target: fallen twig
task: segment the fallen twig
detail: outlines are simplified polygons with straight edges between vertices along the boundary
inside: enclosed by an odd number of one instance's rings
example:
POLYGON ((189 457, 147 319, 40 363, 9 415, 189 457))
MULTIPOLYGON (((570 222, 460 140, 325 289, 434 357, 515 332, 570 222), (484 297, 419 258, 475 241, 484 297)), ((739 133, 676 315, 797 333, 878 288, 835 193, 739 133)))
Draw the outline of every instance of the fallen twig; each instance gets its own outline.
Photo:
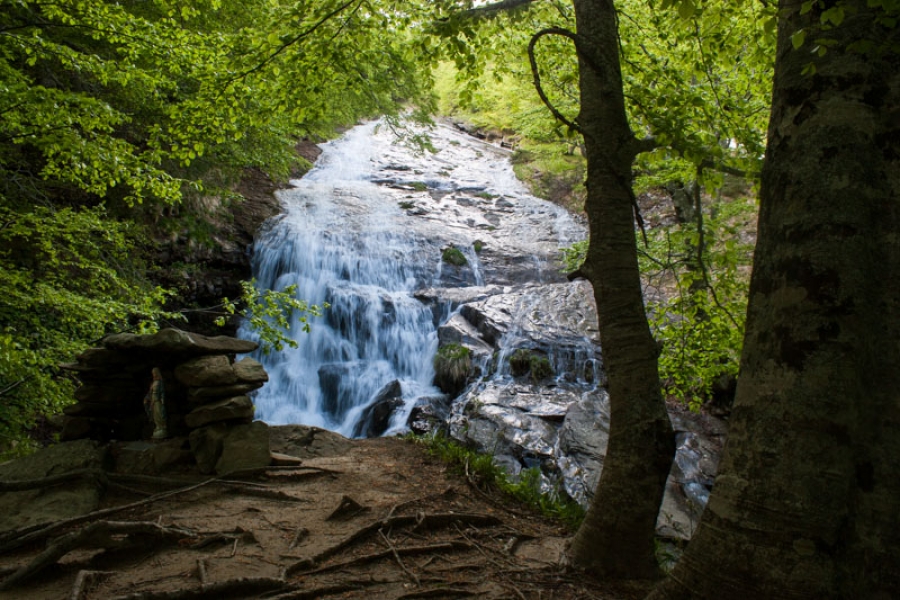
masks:
POLYGON ((384 541, 388 546, 394 557, 398 565, 413 581, 418 586, 422 585, 418 576, 407 568, 403 562, 397 549, 387 536, 383 532, 382 530, 379 530, 379 534, 384 541))
POLYGON ((297 528, 297 530, 287 550, 292 550, 298 544, 309 536, 310 533, 308 529, 304 527, 297 528))
POLYGON ((81 600, 85 587, 91 584, 98 578, 111 575, 111 572, 103 571, 98 571, 80 570, 77 575, 71 592, 68 600, 81 600))

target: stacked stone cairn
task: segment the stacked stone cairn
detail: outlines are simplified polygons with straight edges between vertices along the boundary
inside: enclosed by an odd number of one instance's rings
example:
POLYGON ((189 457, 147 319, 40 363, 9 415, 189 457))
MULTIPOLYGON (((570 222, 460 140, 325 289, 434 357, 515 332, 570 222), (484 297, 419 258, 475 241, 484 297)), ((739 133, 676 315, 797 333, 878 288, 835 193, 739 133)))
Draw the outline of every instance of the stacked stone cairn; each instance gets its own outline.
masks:
POLYGON ((248 394, 264 385, 268 376, 261 364, 248 356, 236 361, 236 355, 250 353, 257 348, 257 343, 225 336, 209 337, 176 329, 165 329, 153 335, 115 334, 102 339, 101 347, 86 350, 72 362, 60 366, 75 373, 82 384, 75 392, 76 403, 65 408, 61 439, 66 440, 88 438, 103 442, 117 442, 124 461, 151 463, 143 466, 133 465, 128 469, 147 472, 158 471, 168 462, 180 462, 191 455, 202 473, 223 472, 269 465, 268 427, 260 421, 253 422, 254 406, 248 394), (166 440, 149 442, 155 426, 145 413, 143 399, 151 384, 153 368, 159 368, 163 376, 168 436, 166 440))

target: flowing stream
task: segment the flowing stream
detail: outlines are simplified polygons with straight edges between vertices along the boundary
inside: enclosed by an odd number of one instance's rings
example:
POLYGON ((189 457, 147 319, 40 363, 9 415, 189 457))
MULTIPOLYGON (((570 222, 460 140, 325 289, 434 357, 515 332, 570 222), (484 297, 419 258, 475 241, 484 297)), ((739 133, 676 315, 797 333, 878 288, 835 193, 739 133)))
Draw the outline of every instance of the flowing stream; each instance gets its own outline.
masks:
MULTIPOLYGON (((252 263, 259 288, 279 290, 296 284, 299 298, 318 305, 330 304, 323 317, 310 319, 311 331, 304 334, 298 320, 290 324, 299 347, 259 357, 271 379, 255 398, 257 417, 271 424, 301 423, 326 428, 350 436, 360 436, 362 413, 388 385, 399 380, 404 405, 393 414, 389 432, 403 429, 410 410, 419 398, 441 395, 433 385, 433 360, 438 347, 438 328, 452 315, 453 302, 426 303, 414 294, 422 289, 460 288, 562 280, 555 260, 559 248, 583 237, 584 231, 564 210, 528 195, 512 171, 508 152, 443 125, 428 131, 435 151, 418 152, 378 121, 354 127, 340 139, 327 143, 314 168, 290 189, 278 193, 285 212, 268 224, 257 240, 252 263), (463 267, 446 260, 446 250, 457 249, 466 259, 463 267)), ((243 330, 242 337, 253 338, 253 332, 243 330)))

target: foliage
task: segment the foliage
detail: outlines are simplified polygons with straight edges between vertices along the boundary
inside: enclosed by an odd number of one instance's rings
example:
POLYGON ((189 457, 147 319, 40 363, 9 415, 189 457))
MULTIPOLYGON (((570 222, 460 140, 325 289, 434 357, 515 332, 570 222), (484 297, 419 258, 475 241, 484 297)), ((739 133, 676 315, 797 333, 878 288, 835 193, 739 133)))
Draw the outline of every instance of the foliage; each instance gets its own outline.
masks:
MULTIPOLYGON (((369 116, 399 114, 411 102, 428 109, 430 76, 423 67, 435 50, 411 34, 419 5, 388 0, 249 1, 238 3, 203 0, 189 5, 166 0, 107 2, 100 0, 0 0, 0 282, 8 292, 0 302, 0 436, 20 440, 36 414, 56 412, 71 396, 72 381, 57 375, 56 363, 69 359, 109 331, 154 327, 157 320, 179 318, 160 309, 168 294, 147 282, 145 262, 156 236, 187 237, 193 242, 214 239, 208 220, 220 218, 238 197, 232 190, 246 167, 258 167, 277 180, 286 178, 297 159, 294 146, 298 137, 332 133, 335 127, 369 116)), ((245 290, 249 319, 279 348, 277 327, 288 320, 296 328, 315 308, 275 293, 254 296, 245 290)))
POLYGON ((509 357, 510 371, 515 376, 523 376, 529 373, 532 380, 536 382, 553 375, 552 365, 547 357, 534 351, 523 348, 519 348, 509 357))
MULTIPOLYGON (((720 377, 737 377, 742 346, 752 248, 744 233, 752 227, 756 209, 755 202, 745 197, 715 203, 704 221, 704 235, 702 265, 697 263, 695 252, 699 245, 699 234, 694 224, 675 225, 647 230, 647 247, 639 240, 639 260, 645 287, 651 291, 650 297, 661 297, 665 300, 647 300, 646 305, 650 327, 662 347, 659 362, 660 375, 665 392, 696 409, 710 397, 713 386, 720 377)), ((586 240, 563 249, 563 261, 568 272, 581 267, 587 248, 586 240)))
POLYGON ((444 345, 439 348, 433 360, 435 372, 435 384, 441 389, 450 394, 458 393, 464 386, 473 369, 471 351, 467 347, 454 343, 444 345))
MULTIPOLYGON (((223 309, 229 315, 240 315, 256 337, 263 354, 267 355, 273 351, 282 351, 285 345, 295 349, 298 345, 289 333, 293 324, 308 334, 310 330, 309 317, 320 317, 329 306, 328 302, 321 306, 308 304, 305 300, 296 298, 297 285, 290 285, 281 290, 258 290, 255 280, 242 282, 242 296, 239 303, 244 308, 239 308, 237 303, 224 298, 223 309)), ((225 326, 226 316, 219 316, 216 320, 216 325, 225 326)))
POLYGON ((442 253, 442 261, 455 266, 460 267, 465 266, 468 262, 465 256, 459 248, 451 246, 452 247, 445 248, 442 253))
POLYGON ((5 291, 0 300, 0 454, 18 443, 20 451, 26 448, 25 433, 38 415, 57 412, 71 401, 74 381, 59 375, 58 363, 69 361, 84 348, 110 332, 128 330, 153 332, 159 319, 179 319, 180 315, 164 312, 161 307, 167 295, 164 290, 151 286, 143 279, 141 263, 134 256, 135 245, 127 225, 108 220, 103 208, 81 209, 66 208, 56 211, 42 207, 16 212, 0 206, 0 286, 5 291))
POLYGON ((428 453, 453 467, 460 474, 466 476, 475 483, 485 487, 497 489, 511 497, 539 511, 546 516, 557 519, 573 530, 577 529, 584 517, 584 509, 560 490, 545 494, 542 488, 542 476, 539 468, 525 469, 517 478, 511 478, 502 468, 495 464, 491 455, 479 453, 440 433, 424 436, 408 435, 406 439, 424 445, 428 453))
MULTIPOLYGON (((637 160, 637 188, 641 190, 676 180, 688 181, 697 178, 710 190, 721 184, 721 172, 759 173, 771 86, 771 67, 774 56, 774 8, 765 3, 716 3, 705 1, 617 1, 624 88, 629 119, 638 134, 653 138, 658 147, 637 160)), ((569 3, 535 2, 518 11, 493 13, 462 26, 439 29, 448 43, 444 48, 448 62, 436 74, 438 105, 445 114, 456 114, 481 127, 512 131, 522 136, 518 162, 551 174, 565 172, 564 162, 573 170, 584 163, 576 151, 583 145, 579 133, 555 119, 535 94, 527 50, 532 34, 550 27, 574 28, 574 11, 569 3), (456 40, 465 38, 465 49, 457 48, 456 40), (533 164, 538 158, 550 164, 533 164)), ((577 124, 579 97, 576 54, 570 41, 560 36, 545 34, 535 46, 535 57, 542 88, 553 107, 569 121, 577 124)), ((550 195, 538 182, 532 188, 543 197, 550 195)), ((533 180, 533 172, 517 170, 526 181, 533 180)), ((573 182, 574 200, 568 201, 577 208, 578 186, 573 182)))

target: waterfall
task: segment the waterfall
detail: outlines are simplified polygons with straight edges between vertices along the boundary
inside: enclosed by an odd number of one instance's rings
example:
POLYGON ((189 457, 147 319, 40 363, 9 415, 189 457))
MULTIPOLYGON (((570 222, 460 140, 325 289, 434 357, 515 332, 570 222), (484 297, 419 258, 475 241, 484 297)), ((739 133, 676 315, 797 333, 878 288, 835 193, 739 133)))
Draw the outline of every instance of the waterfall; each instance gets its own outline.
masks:
MULTIPOLYGON (((426 288, 473 286, 502 282, 500 260, 483 259, 502 244, 523 258, 522 270, 535 281, 560 277, 556 265, 547 265, 547 255, 584 234, 561 209, 529 196, 513 173, 506 154, 443 126, 429 132, 438 153, 415 153, 378 122, 356 126, 339 139, 323 145, 323 152, 312 171, 278 194, 284 213, 270 222, 259 235, 254 248, 253 270, 259 289, 281 290, 296 284, 298 297, 314 305, 330 304, 322 318, 312 318, 308 335, 297 320, 290 325, 299 346, 259 357, 271 379, 254 399, 257 417, 271 424, 301 423, 326 428, 348 436, 359 435, 362 415, 380 394, 400 388, 403 406, 394 412, 388 432, 401 429, 416 399, 441 395, 433 385, 433 359, 438 347, 437 327, 451 314, 449 306, 431 307, 414 297, 414 292, 426 288), (465 258, 464 266, 448 264, 444 254, 449 247, 465 258)), ((252 340, 256 334, 244 328, 239 335, 252 340)))

